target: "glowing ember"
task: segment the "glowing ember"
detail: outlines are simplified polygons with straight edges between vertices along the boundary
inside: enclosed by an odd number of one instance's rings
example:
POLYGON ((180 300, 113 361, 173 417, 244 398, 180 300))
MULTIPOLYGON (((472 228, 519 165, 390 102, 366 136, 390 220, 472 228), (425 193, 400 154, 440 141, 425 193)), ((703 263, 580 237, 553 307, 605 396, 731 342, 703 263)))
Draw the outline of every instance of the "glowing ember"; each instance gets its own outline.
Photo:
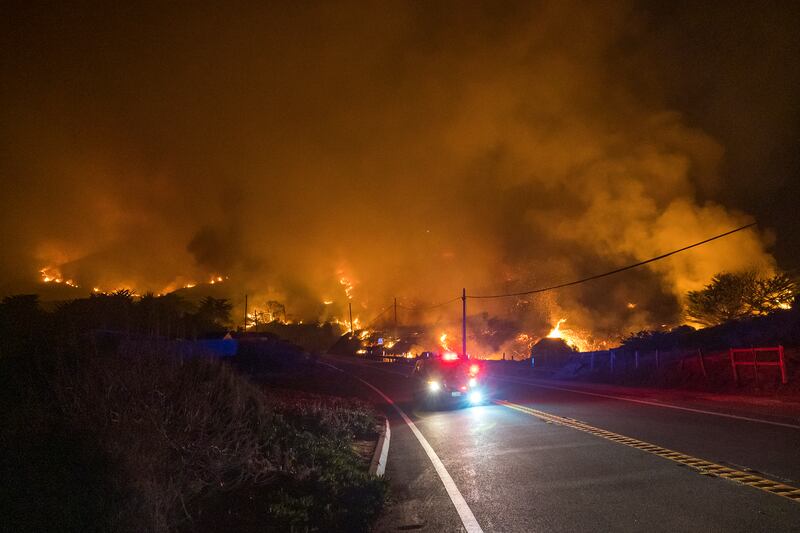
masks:
POLYGON ((627 304, 627 308, 629 309, 633 309, 637 307, 637 304, 630 302, 627 304))
POLYGON ((333 301, 331 300, 324 300, 323 303, 325 305, 329 305, 333 304, 333 301))

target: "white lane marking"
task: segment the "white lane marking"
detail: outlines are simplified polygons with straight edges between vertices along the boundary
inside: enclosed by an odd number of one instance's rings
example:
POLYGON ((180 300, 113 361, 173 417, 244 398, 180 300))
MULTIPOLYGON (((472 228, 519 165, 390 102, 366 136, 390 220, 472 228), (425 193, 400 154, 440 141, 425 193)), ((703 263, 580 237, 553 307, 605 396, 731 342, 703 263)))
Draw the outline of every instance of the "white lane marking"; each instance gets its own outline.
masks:
MULTIPOLYGON (((460 517, 465 530, 469 533, 483 533, 482 529, 449 473, 433 449, 411 419, 395 404, 393 400, 373 385, 357 376, 353 376, 373 390, 392 406, 408 426, 419 442, 431 461, 460 517)), ((322 363, 342 372, 344 371, 330 364, 322 363)))
POLYGON ((563 387, 542 384, 519 378, 513 378, 494 376, 492 378, 531 386, 556 390, 560 390, 574 393, 623 401, 678 410, 753 422, 795 429, 800 429, 800 425, 779 422, 756 418, 686 407, 652 401, 640 400, 624 397, 596 393, 563 387))

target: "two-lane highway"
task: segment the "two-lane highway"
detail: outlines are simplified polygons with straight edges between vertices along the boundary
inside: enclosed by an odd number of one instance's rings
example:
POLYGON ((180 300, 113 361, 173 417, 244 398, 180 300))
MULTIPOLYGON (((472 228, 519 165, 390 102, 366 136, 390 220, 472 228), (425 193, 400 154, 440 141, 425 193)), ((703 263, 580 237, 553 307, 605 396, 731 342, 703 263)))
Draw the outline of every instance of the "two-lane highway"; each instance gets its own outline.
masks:
POLYGON ((405 366, 330 357, 327 362, 369 383, 383 394, 364 385, 362 392, 380 404, 386 404, 393 428, 387 473, 392 489, 392 503, 377 529, 384 531, 800 531, 800 500, 785 496, 800 484, 800 429, 594 396, 501 379, 494 379, 496 404, 431 412, 414 409, 405 366), (458 494, 441 475, 443 469, 458 494))

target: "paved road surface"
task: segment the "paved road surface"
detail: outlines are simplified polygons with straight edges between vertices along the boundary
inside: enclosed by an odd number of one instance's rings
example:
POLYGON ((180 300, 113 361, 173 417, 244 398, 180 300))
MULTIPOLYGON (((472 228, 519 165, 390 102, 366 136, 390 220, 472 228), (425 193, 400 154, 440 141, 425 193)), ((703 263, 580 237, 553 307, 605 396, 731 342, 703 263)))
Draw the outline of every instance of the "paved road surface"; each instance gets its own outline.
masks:
POLYGON ((378 531, 496 531, 500 532, 617 531, 800 531, 800 502, 713 475, 706 475, 682 462, 665 458, 655 445, 705 461, 753 474, 752 484, 774 486, 769 481, 800 488, 800 429, 623 401, 498 379, 492 380, 495 399, 509 401, 513 406, 495 404, 432 412, 413 408, 406 366, 330 357, 325 361, 373 385, 394 402, 416 428, 428 451, 409 425, 383 397, 365 385, 361 393, 384 405, 393 427, 387 472, 392 491, 392 503, 377 527, 378 531), (434 464, 437 460, 453 482, 449 492, 434 464), (549 414, 564 418, 575 427, 561 425, 562 419, 544 420, 549 414))

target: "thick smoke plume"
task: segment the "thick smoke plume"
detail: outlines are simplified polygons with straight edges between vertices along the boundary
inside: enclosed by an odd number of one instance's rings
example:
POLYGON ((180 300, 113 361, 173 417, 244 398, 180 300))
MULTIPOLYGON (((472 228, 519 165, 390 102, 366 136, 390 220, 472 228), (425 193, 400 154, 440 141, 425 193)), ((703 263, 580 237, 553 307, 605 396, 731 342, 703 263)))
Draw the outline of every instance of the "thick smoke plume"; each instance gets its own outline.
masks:
MULTIPOLYGON (((185 10, 173 4, 151 11, 132 8, 85 13, 21 6, 4 38, 2 131, 4 293, 35 285, 42 267, 55 267, 82 287, 128 287, 159 292, 222 276, 238 306, 247 291, 251 302, 282 301, 294 319, 346 318, 348 302, 363 324, 397 297, 402 306, 426 305, 458 296, 463 286, 472 294, 512 291, 562 282, 658 255, 751 221, 751 217, 715 201, 714 191, 724 189, 724 146, 667 103, 638 46, 654 23, 640 5, 586 5, 567 2, 420 4, 366 4, 185 10)), ((474 328, 497 336, 487 351, 503 349, 501 330, 541 336, 563 316, 568 326, 599 339, 642 328, 680 323, 680 298, 721 270, 775 267, 763 233, 750 230, 622 276, 534 298, 468 302, 474 328)), ((422 321, 457 335, 458 303, 428 312, 400 311, 402 322, 422 321)))

